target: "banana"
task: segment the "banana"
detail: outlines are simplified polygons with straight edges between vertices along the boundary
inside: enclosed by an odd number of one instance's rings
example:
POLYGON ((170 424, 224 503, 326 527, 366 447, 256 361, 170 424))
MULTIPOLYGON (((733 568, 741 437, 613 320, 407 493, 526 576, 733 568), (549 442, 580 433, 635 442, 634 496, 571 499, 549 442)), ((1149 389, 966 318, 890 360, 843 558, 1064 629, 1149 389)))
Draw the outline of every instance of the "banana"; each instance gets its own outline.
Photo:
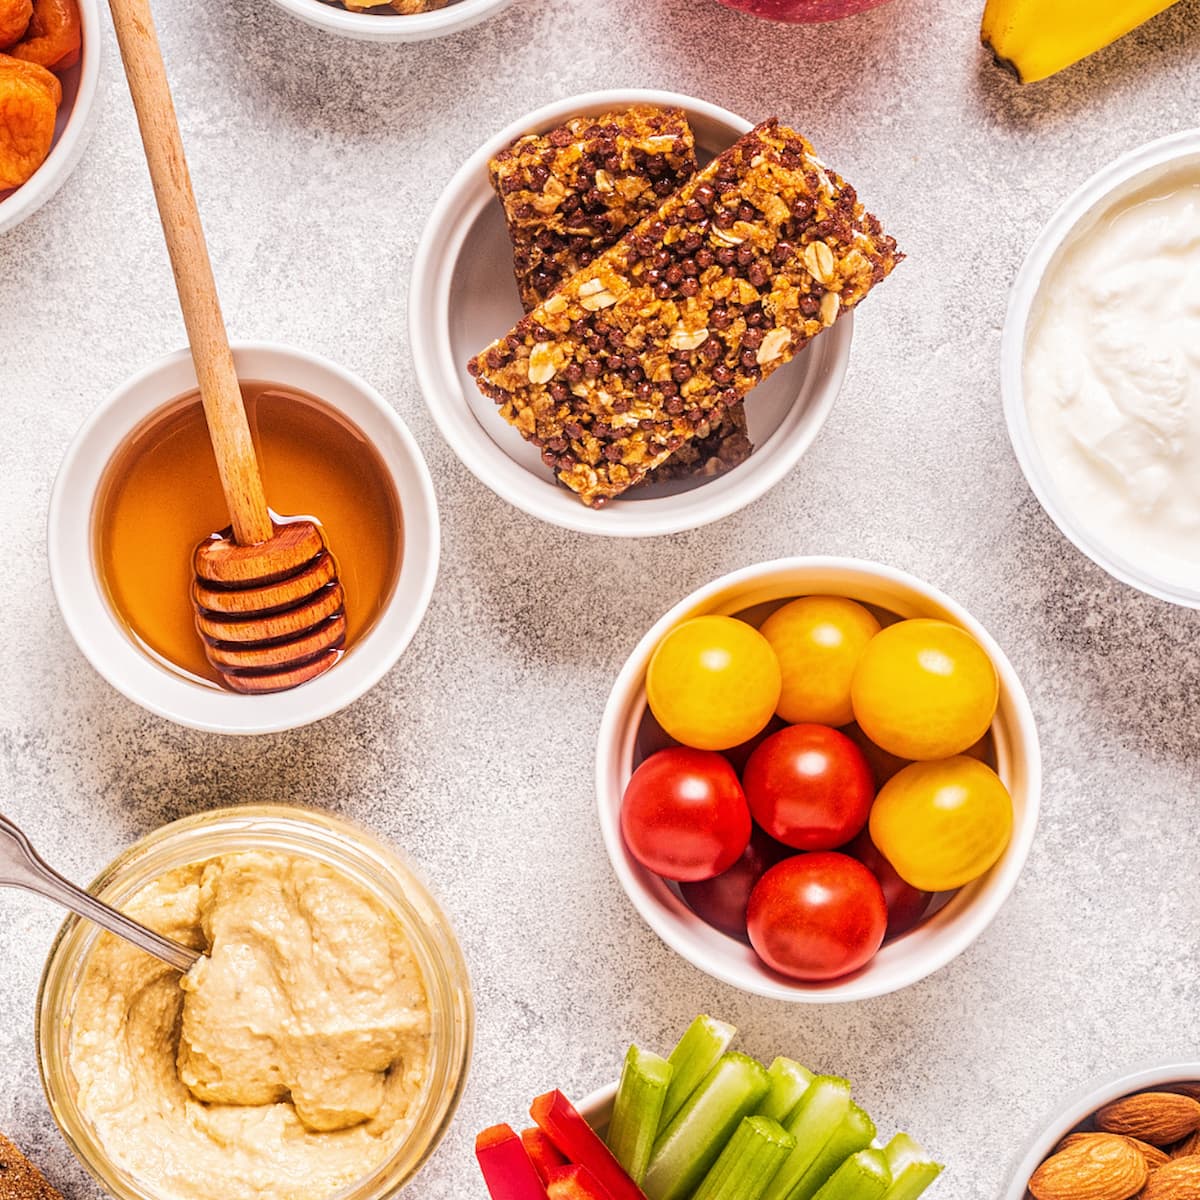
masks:
POLYGON ((1034 82, 1054 74, 1109 44, 1172 5, 1177 0, 987 0, 981 28, 981 41, 991 50, 999 64, 1012 70, 1022 83, 1034 82))

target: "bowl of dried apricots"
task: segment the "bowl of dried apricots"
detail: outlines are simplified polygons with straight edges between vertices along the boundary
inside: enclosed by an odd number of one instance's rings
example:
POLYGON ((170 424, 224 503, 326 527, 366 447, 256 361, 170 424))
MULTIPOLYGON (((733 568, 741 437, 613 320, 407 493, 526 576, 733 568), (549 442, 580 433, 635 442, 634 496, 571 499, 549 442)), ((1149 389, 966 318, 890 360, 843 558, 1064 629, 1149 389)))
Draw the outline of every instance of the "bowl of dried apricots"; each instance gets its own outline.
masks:
POLYGON ((0 0, 0 234, 14 227, 46 202, 66 179, 83 153, 99 79, 100 21, 97 0, 0 0))

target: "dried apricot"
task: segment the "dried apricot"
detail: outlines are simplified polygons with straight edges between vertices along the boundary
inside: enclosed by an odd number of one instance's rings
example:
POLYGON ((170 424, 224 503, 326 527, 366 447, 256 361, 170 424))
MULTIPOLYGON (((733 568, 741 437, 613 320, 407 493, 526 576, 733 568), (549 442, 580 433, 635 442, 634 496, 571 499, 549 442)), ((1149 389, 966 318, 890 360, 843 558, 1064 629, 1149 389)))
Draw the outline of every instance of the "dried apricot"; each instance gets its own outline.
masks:
POLYGON ((32 16, 24 40, 12 49, 12 56, 54 70, 64 70, 78 63, 82 38, 81 18, 77 0, 33 0, 32 16))
POLYGON ((48 155, 53 139, 58 106, 61 101, 61 85, 53 74, 41 66, 0 54, 0 191, 18 187, 31 177, 48 155))
POLYGON ((4 50, 18 42, 25 34, 30 23, 32 12, 32 0, 0 0, 0 50, 4 50))

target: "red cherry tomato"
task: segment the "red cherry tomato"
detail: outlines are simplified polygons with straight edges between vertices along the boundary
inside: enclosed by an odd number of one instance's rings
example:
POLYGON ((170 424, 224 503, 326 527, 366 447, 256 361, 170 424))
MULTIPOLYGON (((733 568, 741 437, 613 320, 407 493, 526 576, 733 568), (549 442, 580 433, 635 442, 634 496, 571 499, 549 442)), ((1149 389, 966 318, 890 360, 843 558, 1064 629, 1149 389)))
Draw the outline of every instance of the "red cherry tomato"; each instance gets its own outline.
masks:
POLYGON ((864 829, 843 851, 864 864, 875 876, 881 885, 888 911, 888 919, 885 940, 894 938, 914 927, 922 920, 933 898, 933 893, 916 889, 903 880, 872 841, 868 830, 864 829))
POLYGON ((729 869, 711 879, 680 884, 680 891, 685 901, 702 920, 729 936, 747 940, 746 911, 750 895, 758 881, 769 868, 791 855, 792 850, 773 840, 760 829, 755 828, 744 852, 729 869))
POLYGON ((843 845, 866 825, 875 791, 872 773, 861 751, 843 734, 827 726, 806 724, 788 727, 766 739, 752 754, 743 773, 743 786, 755 821, 773 838, 800 850, 828 850, 843 845))
POLYGON ((752 891, 747 912, 747 926, 751 944, 760 957, 775 970, 790 977, 810 981, 832 980, 860 968, 872 958, 883 942, 887 921, 887 907, 880 884, 863 864, 843 853, 819 852, 791 857, 768 870, 752 891))
POLYGON ((633 774, 622 797, 621 829, 630 853, 646 868, 667 879, 683 882, 708 879, 730 868, 746 848, 753 827, 743 791, 732 766, 718 753, 681 747, 664 749, 644 761, 633 774))

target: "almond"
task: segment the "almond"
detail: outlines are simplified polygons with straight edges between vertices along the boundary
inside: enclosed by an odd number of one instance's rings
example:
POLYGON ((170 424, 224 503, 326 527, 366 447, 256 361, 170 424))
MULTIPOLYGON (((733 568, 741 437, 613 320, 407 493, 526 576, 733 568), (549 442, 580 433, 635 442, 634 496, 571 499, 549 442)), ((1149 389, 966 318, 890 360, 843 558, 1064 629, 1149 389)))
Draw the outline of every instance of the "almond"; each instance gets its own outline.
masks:
POLYGON ((1029 1181, 1029 1190, 1037 1200, 1129 1200, 1144 1187, 1148 1174, 1146 1162, 1125 1137, 1097 1135, 1080 1139, 1042 1163, 1029 1181))
POLYGON ((1170 1148, 1170 1158, 1182 1158, 1200 1154, 1200 1130, 1191 1134, 1170 1148))
POLYGON ((1184 1082, 1170 1085, 1170 1090, 1183 1094, 1200 1101, 1200 1082, 1184 1082))
POLYGON ((1157 1146, 1163 1146, 1181 1140, 1200 1127, 1200 1103, 1190 1097, 1174 1093, 1146 1092, 1121 1099, 1100 1109, 1094 1117, 1097 1128, 1106 1132, 1134 1137, 1157 1146))
MULTIPOLYGON (((1126 1139, 1142 1156, 1146 1163, 1148 1170, 1153 1171, 1170 1161, 1172 1157, 1163 1150, 1135 1138, 1127 1137, 1126 1139)), ((1101 1133, 1080 1131, 1069 1134, 1057 1145, 1056 1152, 1060 1152, 1082 1142, 1099 1137, 1111 1136, 1101 1133)))
POLYGON ((1099 1136, 1108 1136, 1106 1135, 1099 1135, 1093 1132, 1089 1132, 1078 1131, 1069 1134, 1058 1143, 1054 1150, 1055 1154, 1059 1153, 1081 1143, 1099 1136))
POLYGON ((1126 1139, 1141 1153, 1147 1164, 1148 1169, 1152 1172, 1171 1161, 1172 1156, 1162 1149, 1158 1148, 1136 1138, 1131 1137, 1126 1139))
POLYGON ((1200 1200, 1200 1156, 1189 1156, 1176 1159, 1163 1166, 1152 1174, 1142 1195, 1142 1200, 1200 1200))

